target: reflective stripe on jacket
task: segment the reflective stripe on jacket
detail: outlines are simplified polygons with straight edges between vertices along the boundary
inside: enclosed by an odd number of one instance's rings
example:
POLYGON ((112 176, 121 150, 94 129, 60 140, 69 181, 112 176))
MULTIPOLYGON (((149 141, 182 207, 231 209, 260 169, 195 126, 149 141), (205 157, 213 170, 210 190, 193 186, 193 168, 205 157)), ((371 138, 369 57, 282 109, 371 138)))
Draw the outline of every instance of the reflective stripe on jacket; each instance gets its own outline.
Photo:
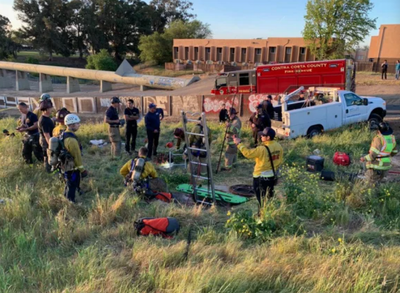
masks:
POLYGON ((392 135, 386 135, 378 134, 373 140, 370 147, 369 154, 365 158, 366 162, 366 166, 368 169, 383 170, 389 170, 391 167, 391 157, 397 154, 395 137, 392 135))

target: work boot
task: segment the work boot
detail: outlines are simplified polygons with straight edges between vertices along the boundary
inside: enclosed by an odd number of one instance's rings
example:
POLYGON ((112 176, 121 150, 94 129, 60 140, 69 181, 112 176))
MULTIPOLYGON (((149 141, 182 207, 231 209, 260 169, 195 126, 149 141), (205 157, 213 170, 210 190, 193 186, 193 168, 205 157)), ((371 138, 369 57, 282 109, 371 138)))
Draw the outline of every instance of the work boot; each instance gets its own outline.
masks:
POLYGON ((232 168, 230 168, 223 167, 219 170, 221 171, 230 172, 232 171, 232 168))

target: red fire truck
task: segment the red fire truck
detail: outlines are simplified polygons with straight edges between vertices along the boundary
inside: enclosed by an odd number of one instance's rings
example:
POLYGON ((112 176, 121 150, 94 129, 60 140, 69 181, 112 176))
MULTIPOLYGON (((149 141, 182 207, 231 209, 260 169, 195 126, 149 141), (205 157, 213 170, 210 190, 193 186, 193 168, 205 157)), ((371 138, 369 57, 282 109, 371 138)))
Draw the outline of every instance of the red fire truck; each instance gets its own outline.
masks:
POLYGON ((344 59, 340 60, 335 60, 274 64, 258 66, 255 70, 244 70, 228 72, 217 77, 214 87, 210 92, 216 95, 237 94, 268 94, 275 95, 284 93, 288 93, 302 85, 306 89, 311 86, 333 87, 338 89, 355 91, 355 67, 351 59, 344 59))

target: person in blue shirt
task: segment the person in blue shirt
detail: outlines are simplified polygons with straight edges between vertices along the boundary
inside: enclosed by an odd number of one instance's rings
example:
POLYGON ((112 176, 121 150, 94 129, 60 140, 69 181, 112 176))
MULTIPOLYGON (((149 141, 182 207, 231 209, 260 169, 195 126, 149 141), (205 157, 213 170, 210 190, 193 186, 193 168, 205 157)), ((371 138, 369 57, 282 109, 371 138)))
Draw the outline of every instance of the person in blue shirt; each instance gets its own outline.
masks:
POLYGON ((395 75, 397 80, 399 80, 400 76, 400 60, 397 60, 395 69, 396 73, 396 75, 395 75))
POLYGON ((148 153, 146 157, 151 158, 152 155, 156 156, 157 154, 157 149, 159 141, 160 131, 160 121, 164 118, 164 114, 162 110, 162 109, 157 108, 155 104, 151 103, 149 106, 149 110, 147 114, 145 116, 145 124, 147 133, 148 145, 148 153))

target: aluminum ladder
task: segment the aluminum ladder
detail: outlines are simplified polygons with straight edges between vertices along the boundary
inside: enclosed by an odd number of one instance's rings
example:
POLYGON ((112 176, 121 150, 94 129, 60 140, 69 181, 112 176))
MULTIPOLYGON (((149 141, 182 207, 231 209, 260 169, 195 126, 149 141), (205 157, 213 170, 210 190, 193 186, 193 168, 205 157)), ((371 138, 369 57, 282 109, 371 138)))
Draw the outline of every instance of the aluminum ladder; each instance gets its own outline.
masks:
POLYGON ((191 177, 191 181, 193 186, 193 190, 194 198, 196 203, 207 203, 204 201, 198 200, 197 191, 198 188, 197 183, 197 179, 203 179, 208 181, 207 187, 209 192, 211 191, 213 203, 216 203, 214 182, 213 181, 213 177, 211 161, 211 156, 210 143, 208 137, 208 130, 206 121, 206 117, 204 111, 201 115, 201 120, 186 117, 189 115, 193 116, 197 114, 193 113, 181 111, 182 121, 185 137, 185 141, 189 160, 191 177), (205 149, 196 148, 191 146, 189 142, 189 135, 200 136, 198 137, 204 138, 205 149), (200 120, 201 127, 202 125, 203 132, 202 134, 196 133, 191 132, 188 128, 188 123, 193 122, 197 124, 200 120), (197 162, 195 157, 192 153, 192 151, 206 151, 206 163, 197 162), (196 173, 196 166, 201 168, 201 166, 207 166, 207 177, 201 175, 196 173))

